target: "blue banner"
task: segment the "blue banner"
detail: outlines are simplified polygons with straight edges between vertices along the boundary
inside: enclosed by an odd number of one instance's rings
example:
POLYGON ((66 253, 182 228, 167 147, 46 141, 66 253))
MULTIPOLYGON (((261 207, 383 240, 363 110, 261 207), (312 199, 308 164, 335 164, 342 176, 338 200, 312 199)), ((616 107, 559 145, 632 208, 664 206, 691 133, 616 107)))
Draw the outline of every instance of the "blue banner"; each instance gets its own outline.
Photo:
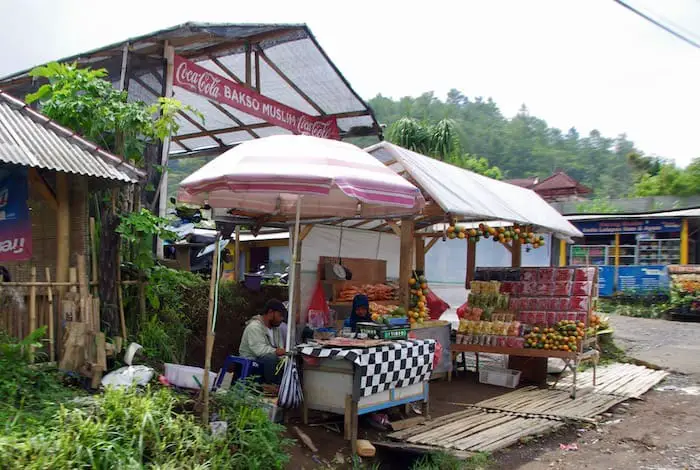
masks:
MULTIPOLYGON (((669 284, 669 277, 666 265, 652 265, 648 266, 636 265, 618 267, 618 280, 617 284, 618 292, 641 293, 645 293, 668 290, 669 284)), ((615 273, 615 266, 606 265, 599 267, 599 295, 603 297, 608 297, 614 295, 615 273)))
POLYGON ((15 261, 24 261, 30 259, 32 254, 32 228, 28 205, 28 193, 27 172, 26 168, 21 168, 4 171, 0 183, 0 262, 15 261))
POLYGON ((681 232, 681 219, 677 218, 658 219, 629 219, 611 220, 589 221, 573 221, 573 224, 585 235, 601 235, 621 233, 628 234, 650 233, 681 232))

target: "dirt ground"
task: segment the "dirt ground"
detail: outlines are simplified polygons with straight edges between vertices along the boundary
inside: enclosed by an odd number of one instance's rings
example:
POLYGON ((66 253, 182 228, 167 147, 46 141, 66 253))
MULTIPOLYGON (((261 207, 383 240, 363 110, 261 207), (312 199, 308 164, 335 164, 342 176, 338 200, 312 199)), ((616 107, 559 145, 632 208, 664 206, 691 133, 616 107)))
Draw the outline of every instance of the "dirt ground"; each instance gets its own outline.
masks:
MULTIPOLYGON (((700 349, 700 324, 692 324, 614 316, 610 319, 615 332, 615 341, 631 357, 666 368, 674 373, 655 389, 644 395, 643 400, 634 400, 621 404, 602 417, 598 426, 570 426, 550 435, 537 437, 493 455, 493 469, 513 469, 532 470, 588 468, 592 469, 645 470, 700 469, 700 361, 697 354, 700 349), (561 450, 560 445, 576 444, 578 450, 561 450)), ((321 427, 299 426, 312 437, 320 452, 314 455, 306 447, 295 447, 289 469, 352 468, 348 463, 350 452, 349 445, 340 434, 321 427)), ((478 384, 475 374, 471 373, 466 376, 457 378, 450 384, 445 381, 431 382, 431 417, 437 417, 462 409, 459 403, 472 403, 505 393, 506 389, 478 384)), ((383 470, 410 469, 410 460, 400 453, 380 453, 377 458, 383 470)), ((375 441, 381 435, 366 423, 361 426, 360 437, 375 441)), ((290 424, 299 424, 298 419, 292 418, 290 424)), ((342 432, 342 417, 338 416, 338 421, 342 432)), ((290 431, 290 437, 297 437, 290 431)))

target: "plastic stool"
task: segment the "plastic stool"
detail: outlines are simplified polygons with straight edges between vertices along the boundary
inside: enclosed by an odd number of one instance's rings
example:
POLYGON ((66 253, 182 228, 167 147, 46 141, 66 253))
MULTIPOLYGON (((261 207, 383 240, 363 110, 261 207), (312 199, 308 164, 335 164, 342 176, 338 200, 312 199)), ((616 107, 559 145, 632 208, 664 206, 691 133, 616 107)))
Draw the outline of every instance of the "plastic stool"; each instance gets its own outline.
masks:
POLYGON ((215 388, 219 388, 220 387, 225 375, 229 370, 230 367, 235 364, 240 364, 241 368, 240 375, 233 381, 247 378, 248 376, 255 375, 255 371, 259 373, 262 368, 259 363, 251 359, 237 356, 229 355, 226 359, 216 379, 215 388))

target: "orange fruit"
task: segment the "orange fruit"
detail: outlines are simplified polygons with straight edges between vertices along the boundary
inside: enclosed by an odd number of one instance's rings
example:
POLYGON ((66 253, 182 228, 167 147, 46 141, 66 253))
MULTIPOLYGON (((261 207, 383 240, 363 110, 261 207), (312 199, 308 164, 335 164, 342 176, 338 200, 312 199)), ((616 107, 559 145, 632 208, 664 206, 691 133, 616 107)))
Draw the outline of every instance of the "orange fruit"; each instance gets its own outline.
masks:
POLYGON ((416 280, 415 278, 411 278, 409 281, 409 285, 415 285, 417 281, 416 280))

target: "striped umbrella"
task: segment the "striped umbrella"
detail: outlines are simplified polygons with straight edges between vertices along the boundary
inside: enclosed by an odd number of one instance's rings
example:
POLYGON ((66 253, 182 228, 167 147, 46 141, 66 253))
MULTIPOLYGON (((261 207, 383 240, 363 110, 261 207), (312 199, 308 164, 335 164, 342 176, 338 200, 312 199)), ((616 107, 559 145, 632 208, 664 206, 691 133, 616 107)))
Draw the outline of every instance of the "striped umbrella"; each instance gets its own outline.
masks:
MULTIPOLYGON (((236 209, 247 213, 282 217, 294 223, 294 240, 299 240, 299 226, 302 219, 334 218, 339 217, 384 218, 418 214, 425 203, 419 189, 356 146, 338 141, 298 135, 281 135, 247 141, 224 153, 185 179, 179 186, 178 199, 185 203, 208 204, 214 208, 236 209)), ((294 361, 289 359, 285 368, 283 392, 280 397, 285 405, 296 406, 302 398, 294 361)), ((291 269, 289 288, 289 311, 287 345, 289 350, 295 322, 292 316, 298 299, 294 299, 297 269, 291 269)), ((297 247, 295 243, 291 261, 293 266, 298 266, 297 247)))

